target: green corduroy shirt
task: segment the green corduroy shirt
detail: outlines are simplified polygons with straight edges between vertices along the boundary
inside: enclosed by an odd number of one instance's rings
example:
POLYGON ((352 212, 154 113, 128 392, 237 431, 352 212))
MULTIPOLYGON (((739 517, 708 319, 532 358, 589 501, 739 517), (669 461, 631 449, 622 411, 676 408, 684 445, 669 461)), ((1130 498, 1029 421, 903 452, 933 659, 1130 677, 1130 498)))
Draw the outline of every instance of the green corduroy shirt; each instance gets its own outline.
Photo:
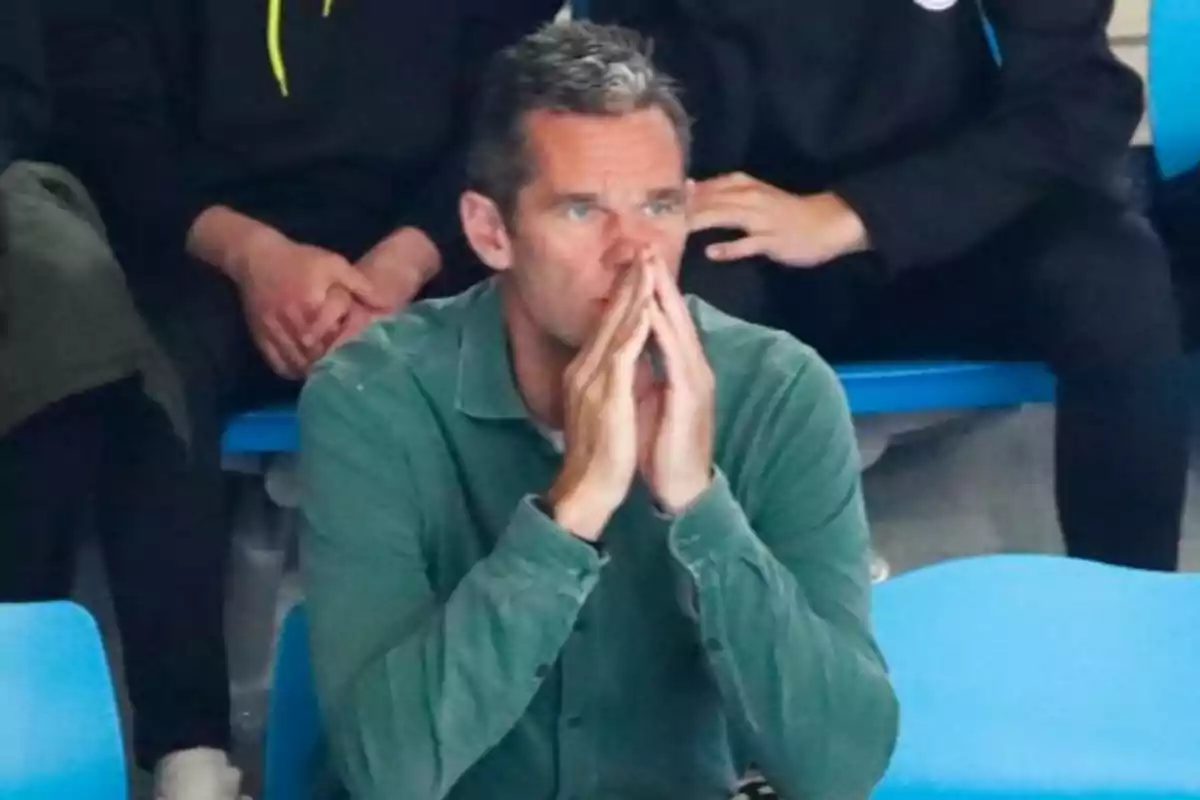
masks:
POLYGON ((786 799, 865 797, 886 768, 897 734, 897 704, 869 625, 868 536, 854 435, 844 395, 833 371, 808 348, 786 335, 736 320, 691 297, 688 303, 716 378, 715 477, 710 489, 678 517, 661 514, 644 485, 637 482, 604 531, 600 550, 574 537, 542 512, 535 499, 553 484, 563 455, 531 419, 514 383, 497 278, 451 300, 426 302, 374 327, 324 361, 303 392, 300 405, 304 568, 315 675, 333 761, 352 797, 364 800, 727 800, 745 760, 753 763, 786 799))

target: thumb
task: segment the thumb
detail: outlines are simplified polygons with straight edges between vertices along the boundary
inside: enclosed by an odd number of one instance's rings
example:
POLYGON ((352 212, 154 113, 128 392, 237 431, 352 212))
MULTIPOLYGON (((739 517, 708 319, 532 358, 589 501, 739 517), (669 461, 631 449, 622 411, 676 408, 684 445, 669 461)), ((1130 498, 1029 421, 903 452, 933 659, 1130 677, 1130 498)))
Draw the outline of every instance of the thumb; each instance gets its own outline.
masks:
POLYGON ((361 271, 347 263, 340 267, 336 278, 337 282, 353 295, 355 299, 373 310, 382 311, 391 311, 391 303, 377 284, 361 271))

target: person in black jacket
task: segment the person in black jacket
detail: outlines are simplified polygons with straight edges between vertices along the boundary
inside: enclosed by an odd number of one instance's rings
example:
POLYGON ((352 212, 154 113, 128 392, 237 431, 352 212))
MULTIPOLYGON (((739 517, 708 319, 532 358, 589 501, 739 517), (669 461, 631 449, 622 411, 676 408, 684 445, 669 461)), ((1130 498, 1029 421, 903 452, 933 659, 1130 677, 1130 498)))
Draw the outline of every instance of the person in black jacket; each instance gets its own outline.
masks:
POLYGON ((685 285, 728 311, 788 329, 834 360, 927 356, 1039 357, 1047 360, 1059 377, 1056 486, 1060 520, 1070 555, 1166 571, 1177 566, 1187 455, 1187 413, 1182 383, 1180 333, 1163 246, 1115 188, 1115 171, 1143 111, 1139 78, 1115 59, 1105 38, 1113 0, 838 0, 590 0, 591 17, 636 28, 654 39, 657 60, 683 84, 685 101, 696 118, 694 248, 683 272, 685 285))
MULTIPOLYGON (((227 545, 220 446, 223 426, 236 410, 291 396, 313 363, 379 315, 397 311, 419 296, 456 291, 484 274, 468 260, 457 218, 467 111, 480 68, 490 54, 556 14, 561 1, 286 0, 49 0, 51 81, 57 107, 56 142, 64 157, 92 187, 141 310, 180 373, 188 408, 186 475, 163 500, 176 508, 170 536, 209 542, 205 555, 194 559, 205 585, 173 600, 194 609, 187 630, 187 662, 161 691, 190 714, 190 727, 153 722, 138 727, 135 753, 142 768, 158 765, 160 798, 235 798, 236 785, 223 785, 229 744, 227 672, 220 620, 227 545)), ((145 442, 156 459, 178 461, 175 441, 145 442)), ((172 631, 159 630, 161 641, 173 642, 172 631)))

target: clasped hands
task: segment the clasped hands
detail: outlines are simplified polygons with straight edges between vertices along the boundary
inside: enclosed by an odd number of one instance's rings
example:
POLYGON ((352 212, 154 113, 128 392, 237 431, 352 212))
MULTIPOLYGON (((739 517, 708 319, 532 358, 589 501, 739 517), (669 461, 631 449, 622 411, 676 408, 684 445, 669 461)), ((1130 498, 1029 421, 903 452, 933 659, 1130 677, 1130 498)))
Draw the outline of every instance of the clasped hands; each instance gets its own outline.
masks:
POLYGON ((580 538, 597 541, 612 513, 624 500, 636 475, 640 474, 662 508, 677 515, 691 505, 711 484, 715 381, 698 333, 673 276, 661 258, 648 249, 642 252, 625 274, 595 333, 573 360, 564 377, 565 412, 564 419, 565 449, 564 466, 546 498, 557 522, 580 538), (649 348, 656 347, 661 357, 662 375, 655 375, 649 356, 649 348))
POLYGON ((401 310, 415 298, 426 281, 440 267, 437 249, 422 232, 408 227, 389 236, 355 263, 327 249, 293 241, 271 230, 251 245, 242 258, 244 265, 237 278, 244 310, 254 341, 273 370, 283 378, 298 379, 305 376, 315 362, 333 348, 362 331, 375 318, 401 310))

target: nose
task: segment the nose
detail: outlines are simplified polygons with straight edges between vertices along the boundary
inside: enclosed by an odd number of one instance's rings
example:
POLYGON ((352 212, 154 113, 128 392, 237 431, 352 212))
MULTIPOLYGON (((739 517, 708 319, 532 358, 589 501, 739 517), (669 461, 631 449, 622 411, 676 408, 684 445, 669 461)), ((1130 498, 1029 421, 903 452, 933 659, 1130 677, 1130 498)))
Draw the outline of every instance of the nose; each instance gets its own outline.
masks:
POLYGON ((610 225, 607 261, 611 266, 621 271, 631 267, 640 252, 655 242, 655 229, 643 214, 614 214, 610 225))

